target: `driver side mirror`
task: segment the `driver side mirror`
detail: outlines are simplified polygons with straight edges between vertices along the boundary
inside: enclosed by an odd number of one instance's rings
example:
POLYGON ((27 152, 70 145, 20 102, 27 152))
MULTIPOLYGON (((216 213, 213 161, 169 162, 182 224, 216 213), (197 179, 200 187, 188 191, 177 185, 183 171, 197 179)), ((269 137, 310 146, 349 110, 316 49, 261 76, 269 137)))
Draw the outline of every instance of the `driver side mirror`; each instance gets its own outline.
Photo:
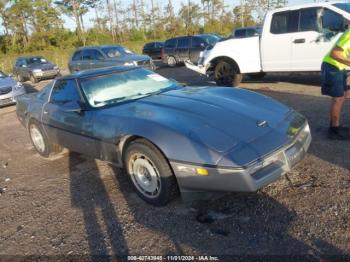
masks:
POLYGON ((68 102, 62 105, 62 108, 64 112, 73 112, 80 113, 85 110, 85 107, 80 103, 76 101, 71 101, 69 102, 68 102))

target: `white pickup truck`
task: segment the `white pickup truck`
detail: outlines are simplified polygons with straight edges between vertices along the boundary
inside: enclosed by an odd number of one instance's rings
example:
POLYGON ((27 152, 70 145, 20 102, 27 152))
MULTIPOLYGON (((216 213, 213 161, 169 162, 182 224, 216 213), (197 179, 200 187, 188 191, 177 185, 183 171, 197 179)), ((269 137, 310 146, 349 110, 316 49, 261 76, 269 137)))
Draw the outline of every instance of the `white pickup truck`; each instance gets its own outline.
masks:
POLYGON ((263 77, 265 73, 274 72, 313 72, 320 71, 322 60, 325 55, 331 48, 342 33, 346 30, 350 20, 350 4, 348 0, 347 2, 330 2, 306 4, 282 8, 267 12, 265 18, 261 35, 258 35, 246 38, 230 39, 218 42, 215 46, 210 47, 201 53, 197 66, 189 61, 185 61, 186 67, 204 75, 214 75, 217 85, 234 86, 238 85, 242 79, 242 75, 246 74, 250 77, 255 79, 263 77))

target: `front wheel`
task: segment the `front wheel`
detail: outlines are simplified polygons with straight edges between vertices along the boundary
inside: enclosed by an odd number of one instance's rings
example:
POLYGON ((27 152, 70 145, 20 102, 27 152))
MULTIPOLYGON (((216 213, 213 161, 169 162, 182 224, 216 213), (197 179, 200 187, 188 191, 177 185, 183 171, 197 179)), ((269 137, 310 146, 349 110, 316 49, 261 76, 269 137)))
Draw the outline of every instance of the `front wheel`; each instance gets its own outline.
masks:
POLYGON ((170 67, 175 67, 177 64, 176 58, 172 56, 168 56, 167 61, 167 65, 170 67))
POLYGON ((165 205, 176 197, 179 193, 176 179, 168 162, 161 152, 152 144, 145 140, 141 139, 132 142, 126 149, 125 158, 125 165, 127 172, 138 195, 145 201, 150 204, 157 206, 161 206, 165 205))
POLYGON ((19 82, 23 82, 24 80, 22 76, 20 74, 16 73, 16 80, 19 82))
POLYGON ((215 81, 217 85, 222 86, 232 86, 234 87, 240 84, 242 79, 242 74, 240 74, 238 69, 231 63, 226 61, 220 61, 216 66, 214 72, 215 81))
POLYGON ((38 79, 35 77, 34 76, 32 73, 30 76, 30 79, 31 83, 36 84, 34 83, 38 83, 38 79))
POLYGON ((49 157, 51 152, 49 143, 47 138, 45 134, 39 124, 33 121, 28 126, 30 138, 33 145, 37 152, 42 156, 46 158, 48 158, 49 157))

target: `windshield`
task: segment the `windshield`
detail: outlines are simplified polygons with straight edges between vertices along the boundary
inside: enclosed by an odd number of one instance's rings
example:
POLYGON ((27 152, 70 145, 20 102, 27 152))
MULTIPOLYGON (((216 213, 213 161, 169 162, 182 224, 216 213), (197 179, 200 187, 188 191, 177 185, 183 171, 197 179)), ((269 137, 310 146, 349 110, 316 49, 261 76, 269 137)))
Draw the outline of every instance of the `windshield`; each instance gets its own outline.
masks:
POLYGON ((178 88, 178 84, 174 81, 169 80, 151 71, 140 68, 136 69, 120 72, 110 74, 81 80, 81 86, 88 100, 89 104, 93 107, 99 107, 114 103, 137 99, 146 96, 163 92, 172 89, 178 88))
POLYGON ((0 78, 6 78, 8 76, 6 74, 1 71, 0 72, 0 78))
POLYGON ((42 57, 32 57, 27 59, 26 60, 27 64, 42 64, 47 63, 47 60, 42 57))
POLYGON ((340 9, 342 9, 342 10, 347 12, 350 13, 350 3, 335 3, 337 4, 332 4, 335 6, 340 9))
POLYGON ((219 36, 213 35, 203 35, 202 38, 204 38, 206 42, 210 45, 215 45, 217 41, 218 42, 221 38, 219 36))
POLYGON ((106 56, 111 58, 118 57, 124 54, 133 54, 133 52, 126 48, 121 46, 114 46, 112 47, 108 47, 102 48, 102 50, 106 55, 106 56))

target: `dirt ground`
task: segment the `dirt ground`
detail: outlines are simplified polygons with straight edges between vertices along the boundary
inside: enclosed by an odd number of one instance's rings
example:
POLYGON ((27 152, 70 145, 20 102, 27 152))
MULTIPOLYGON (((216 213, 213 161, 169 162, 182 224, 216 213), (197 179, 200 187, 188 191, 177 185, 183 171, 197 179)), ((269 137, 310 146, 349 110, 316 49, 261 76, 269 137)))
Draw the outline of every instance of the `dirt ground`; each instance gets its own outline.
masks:
MULTIPOLYGON (((293 255, 303 260, 340 259, 350 255, 350 171, 350 141, 340 142, 328 141, 325 134, 328 124, 329 99, 320 95, 319 76, 299 75, 280 76, 274 75, 255 82, 245 81, 241 86, 266 94, 296 109, 308 118, 313 136, 313 142, 305 160, 286 176, 255 194, 240 194, 230 193, 219 199, 194 203, 190 206, 178 199, 165 207, 158 208, 150 206, 138 198, 123 171, 112 167, 103 162, 72 153, 66 153, 49 160, 41 158, 35 151, 29 140, 27 132, 16 119, 15 106, 0 108, 0 233, 0 258, 11 259, 15 256, 20 259, 29 256, 58 259, 99 260, 116 260, 105 255, 117 256, 121 260, 126 260, 128 255, 138 256, 157 255, 205 255, 220 256, 220 261, 231 261, 244 255, 253 255, 249 258, 262 258, 284 260, 293 255)), ((211 81, 183 68, 174 69, 164 68, 159 70, 160 74, 173 78, 187 85, 214 85, 211 81)), ((350 102, 344 109, 344 125, 350 125, 350 102)), ((28 91, 40 90, 46 81, 33 86, 26 82, 28 91)))

